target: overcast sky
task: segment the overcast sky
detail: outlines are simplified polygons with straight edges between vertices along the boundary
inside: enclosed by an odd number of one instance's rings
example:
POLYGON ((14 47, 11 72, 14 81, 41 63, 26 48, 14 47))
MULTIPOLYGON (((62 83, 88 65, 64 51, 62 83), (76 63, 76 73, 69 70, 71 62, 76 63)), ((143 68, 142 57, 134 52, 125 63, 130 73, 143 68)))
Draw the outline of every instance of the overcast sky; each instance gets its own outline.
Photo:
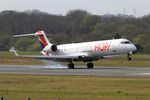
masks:
POLYGON ((134 7, 136 10, 136 15, 137 17, 145 15, 150 14, 150 0, 0 0, 0 11, 7 10, 13 10, 22 11, 26 10, 35 9, 39 10, 53 14, 61 14, 65 15, 68 11, 76 9, 81 9, 86 10, 91 13, 94 14, 100 15, 107 14, 114 14, 123 13, 123 8, 124 10, 125 8, 124 12, 127 14, 132 15, 134 14, 134 7))

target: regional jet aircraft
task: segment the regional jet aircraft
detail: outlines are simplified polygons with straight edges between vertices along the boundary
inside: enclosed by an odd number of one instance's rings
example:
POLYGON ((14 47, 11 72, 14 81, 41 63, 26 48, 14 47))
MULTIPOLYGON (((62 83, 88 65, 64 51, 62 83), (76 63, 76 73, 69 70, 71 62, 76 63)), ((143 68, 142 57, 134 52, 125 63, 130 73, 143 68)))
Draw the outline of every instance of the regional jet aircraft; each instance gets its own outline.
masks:
POLYGON ((35 58, 45 60, 60 61, 64 62, 68 62, 68 68, 70 69, 74 69, 74 65, 73 62, 78 61, 88 62, 87 64, 87 68, 91 70, 94 66, 95 65, 91 62, 93 61, 105 58, 106 57, 111 57, 116 55, 120 55, 127 54, 128 60, 132 60, 131 59, 130 55, 135 51, 137 50, 137 49, 133 43, 126 39, 117 39, 98 41, 87 42, 75 43, 65 44, 57 45, 50 43, 47 37, 46 36, 44 31, 38 31, 38 32, 32 34, 16 35, 12 36, 14 37, 31 36, 36 36, 40 43, 42 47, 42 49, 41 53, 43 54, 42 56, 24 55, 18 55, 16 51, 13 48, 13 52, 14 52, 16 56, 25 57, 35 58))

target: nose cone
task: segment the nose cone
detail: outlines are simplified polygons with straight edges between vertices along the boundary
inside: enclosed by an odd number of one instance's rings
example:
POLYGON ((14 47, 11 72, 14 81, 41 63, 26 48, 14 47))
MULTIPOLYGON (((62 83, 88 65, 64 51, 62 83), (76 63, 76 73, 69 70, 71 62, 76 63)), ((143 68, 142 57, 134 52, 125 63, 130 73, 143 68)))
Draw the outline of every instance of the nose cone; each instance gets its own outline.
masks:
POLYGON ((132 48, 132 52, 135 53, 137 52, 137 49, 135 45, 133 45, 132 48))

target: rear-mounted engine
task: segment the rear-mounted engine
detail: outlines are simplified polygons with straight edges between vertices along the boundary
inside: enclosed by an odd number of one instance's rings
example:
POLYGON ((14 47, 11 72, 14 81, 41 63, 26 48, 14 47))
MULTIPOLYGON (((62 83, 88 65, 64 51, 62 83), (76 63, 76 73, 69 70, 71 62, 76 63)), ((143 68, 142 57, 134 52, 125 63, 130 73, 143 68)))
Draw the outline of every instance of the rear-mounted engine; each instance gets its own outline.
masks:
POLYGON ((57 45, 51 44, 52 45, 47 45, 43 50, 43 51, 49 53, 58 51, 57 50, 57 45))

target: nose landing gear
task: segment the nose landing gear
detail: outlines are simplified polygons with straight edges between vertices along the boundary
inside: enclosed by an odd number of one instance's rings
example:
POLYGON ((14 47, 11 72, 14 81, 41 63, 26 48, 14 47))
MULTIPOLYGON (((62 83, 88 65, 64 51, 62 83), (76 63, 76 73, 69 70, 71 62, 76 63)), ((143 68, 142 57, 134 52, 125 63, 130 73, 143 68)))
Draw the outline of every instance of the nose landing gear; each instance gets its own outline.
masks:
POLYGON ((127 55, 128 61, 131 61, 132 59, 130 56, 132 55, 128 53, 127 55))

